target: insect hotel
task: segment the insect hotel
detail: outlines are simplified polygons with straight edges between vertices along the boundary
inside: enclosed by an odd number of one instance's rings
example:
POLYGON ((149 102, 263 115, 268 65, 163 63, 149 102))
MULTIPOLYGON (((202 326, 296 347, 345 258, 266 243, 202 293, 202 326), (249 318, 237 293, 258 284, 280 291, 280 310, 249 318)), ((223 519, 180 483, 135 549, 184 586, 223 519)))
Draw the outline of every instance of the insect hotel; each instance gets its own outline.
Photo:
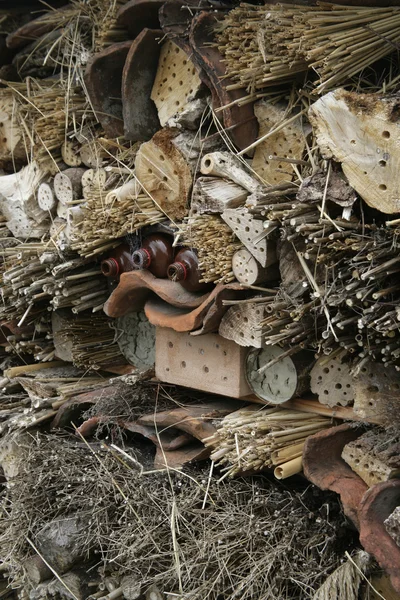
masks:
POLYGON ((0 598, 24 600, 397 600, 400 596, 400 0, 274 0, 243 2, 239 0, 2 0, 0 10, 0 598))

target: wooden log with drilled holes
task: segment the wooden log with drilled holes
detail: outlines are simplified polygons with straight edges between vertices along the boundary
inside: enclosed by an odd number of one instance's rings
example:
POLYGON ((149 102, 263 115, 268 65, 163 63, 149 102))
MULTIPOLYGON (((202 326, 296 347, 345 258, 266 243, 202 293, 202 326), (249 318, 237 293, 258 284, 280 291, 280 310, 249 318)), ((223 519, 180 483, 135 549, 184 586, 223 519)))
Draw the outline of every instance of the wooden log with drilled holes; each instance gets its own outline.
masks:
POLYGON ((192 183, 192 177, 191 170, 180 151, 173 145, 174 132, 166 128, 156 133, 150 141, 141 145, 136 158, 136 176, 143 188, 156 203, 159 208, 166 213, 171 220, 181 220, 187 213, 187 204, 192 183))
POLYGON ((69 202, 82 198, 82 177, 85 172, 84 168, 75 167, 67 169, 62 172, 56 174, 54 178, 54 191, 58 201, 64 205, 68 205, 69 202))
POLYGON ((398 132, 398 95, 379 97, 373 94, 360 94, 342 89, 338 89, 325 95, 311 106, 309 117, 317 137, 317 142, 325 158, 332 158, 342 164, 343 171, 352 187, 358 192, 368 205, 384 213, 398 213, 400 209, 400 190, 397 175, 400 158, 397 146, 398 132))
MULTIPOLYGON (((247 286, 257 285, 264 282, 278 281, 280 277, 279 274, 279 267, 277 262, 273 262, 265 267, 263 267, 245 247, 235 252, 232 258, 232 270, 235 277, 239 282, 247 286)), ((267 245, 267 256, 272 261, 272 255, 276 256, 275 245, 271 240, 268 240, 267 245)))

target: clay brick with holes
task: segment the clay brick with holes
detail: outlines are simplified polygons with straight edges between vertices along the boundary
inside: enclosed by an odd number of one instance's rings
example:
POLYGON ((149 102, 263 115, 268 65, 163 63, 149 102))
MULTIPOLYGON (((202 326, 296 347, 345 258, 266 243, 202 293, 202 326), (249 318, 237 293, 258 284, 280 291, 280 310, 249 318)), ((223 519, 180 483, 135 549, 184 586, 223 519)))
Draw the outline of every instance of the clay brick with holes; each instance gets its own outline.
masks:
POLYGON ((244 367, 247 349, 238 345, 234 342, 223 338, 217 334, 208 334, 200 336, 192 336, 188 333, 180 333, 168 328, 157 327, 156 334, 156 376, 161 381, 198 389, 208 392, 238 398, 250 395, 251 391, 245 379, 244 367))

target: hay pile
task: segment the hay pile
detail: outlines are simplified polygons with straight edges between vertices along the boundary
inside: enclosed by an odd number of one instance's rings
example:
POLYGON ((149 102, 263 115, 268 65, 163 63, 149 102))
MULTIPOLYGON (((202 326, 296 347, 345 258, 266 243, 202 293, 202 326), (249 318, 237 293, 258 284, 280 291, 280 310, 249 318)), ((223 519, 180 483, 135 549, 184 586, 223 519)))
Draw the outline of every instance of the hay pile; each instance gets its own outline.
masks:
POLYGON ((12 569, 14 578, 25 578, 20 566, 32 552, 27 537, 35 544, 37 532, 52 521, 75 513, 86 519, 88 524, 79 542, 79 554, 98 568, 117 575, 133 575, 143 589, 154 583, 162 590, 183 599, 257 599, 309 598, 328 573, 338 566, 341 552, 350 539, 342 539, 342 522, 338 502, 310 487, 295 492, 265 478, 239 479, 218 484, 216 478, 210 477, 208 469, 162 473, 144 472, 139 452, 128 447, 123 450, 104 443, 88 446, 82 441, 63 435, 37 433, 19 440, 18 473, 8 485, 2 499, 1 554, 12 569))

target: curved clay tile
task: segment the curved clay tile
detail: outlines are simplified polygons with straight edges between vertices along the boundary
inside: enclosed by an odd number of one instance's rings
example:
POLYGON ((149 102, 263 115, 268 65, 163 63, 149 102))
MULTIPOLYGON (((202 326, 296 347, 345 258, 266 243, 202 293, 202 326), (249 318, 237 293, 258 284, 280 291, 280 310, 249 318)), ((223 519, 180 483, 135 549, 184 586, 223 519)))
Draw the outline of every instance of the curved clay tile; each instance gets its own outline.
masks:
POLYGON ((159 29, 160 25, 159 16, 158 17, 159 10, 163 4, 163 0, 131 0, 122 6, 118 13, 116 26, 127 30, 132 39, 135 39, 141 32, 144 28, 155 29, 159 29))
MULTIPOLYGON (((134 141, 148 141, 161 127, 156 106, 150 97, 158 65, 160 50, 160 41, 163 35, 162 31, 158 29, 144 29, 136 38, 132 44, 126 59, 122 77, 122 97, 124 130, 125 138, 134 141)), ((147 0, 144 4, 152 4, 147 0)))
POLYGON ((122 274, 120 280, 119 284, 107 301, 104 307, 104 311, 108 316, 116 318, 134 312, 142 310, 151 294, 153 293, 170 304, 174 306, 182 309, 186 308, 193 309, 199 306, 208 298, 209 294, 194 293, 186 291, 179 283, 173 282, 167 279, 158 279, 148 271, 144 270, 142 271, 133 271, 122 274))
POLYGON ((358 527, 358 510, 362 498, 368 487, 359 476, 354 473, 341 457, 344 446, 358 437, 363 433, 362 428, 356 428, 351 425, 346 424, 328 429, 309 437, 306 442, 303 453, 303 468, 305 476, 322 490, 331 490, 339 494, 343 504, 344 512, 358 527))
POLYGON ((400 479, 394 479, 386 482, 375 485, 366 492, 362 500, 359 511, 360 536, 360 540, 365 550, 369 553, 373 555, 379 564, 387 573, 390 577, 392 585, 396 592, 400 593, 400 548, 387 532, 383 521, 393 512, 396 507, 400 505, 400 479))
MULTIPOLYGON (((217 22, 225 14, 216 12, 204 11, 196 15, 191 22, 190 41, 197 63, 207 75, 214 91, 213 96, 214 105, 218 97, 218 105, 213 108, 227 105, 247 94, 246 90, 227 90, 226 86, 233 82, 229 79, 222 79, 225 74, 225 66, 222 56, 216 46, 210 44, 214 43, 213 30, 217 22)), ((257 139, 259 128, 254 112, 254 103, 247 103, 242 106, 234 105, 229 107, 222 111, 224 126, 237 147, 242 150, 251 144, 257 139)))
POLYGON ((223 305, 223 300, 232 299, 237 297, 237 292, 242 290, 240 284, 218 284, 201 305, 191 310, 180 307, 173 306, 159 298, 155 297, 150 297, 147 301, 144 308, 147 317, 151 324, 162 327, 167 327, 179 332, 193 332, 193 335, 199 335, 211 332, 217 331, 221 320, 228 307, 223 305))
POLYGON ((95 112, 107 136, 113 138, 123 136, 124 132, 122 109, 122 74, 126 59, 131 46, 133 42, 129 41, 114 44, 102 51, 95 54, 89 62, 85 74, 85 82, 90 99, 95 112))

